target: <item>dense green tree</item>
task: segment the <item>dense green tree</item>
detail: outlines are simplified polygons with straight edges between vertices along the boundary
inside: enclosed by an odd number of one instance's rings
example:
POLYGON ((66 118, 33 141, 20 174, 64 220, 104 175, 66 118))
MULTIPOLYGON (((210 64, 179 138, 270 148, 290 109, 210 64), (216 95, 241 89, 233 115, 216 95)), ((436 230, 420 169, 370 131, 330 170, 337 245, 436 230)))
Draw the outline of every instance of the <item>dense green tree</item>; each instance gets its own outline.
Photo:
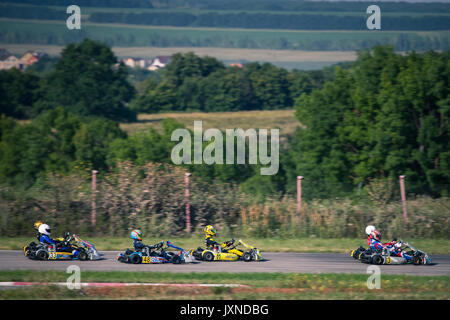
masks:
POLYGON ((22 72, 15 68, 13 68, 7 71, 0 71, 0 114, 4 114, 19 119, 27 118, 37 115, 32 105, 38 100, 39 94, 38 90, 39 86, 39 77, 29 72, 22 72))
POLYGON ((324 73, 320 71, 295 71, 291 72, 267 63, 251 63, 241 68, 236 66, 226 67, 216 59, 209 57, 199 57, 191 53, 173 55, 170 64, 163 70, 161 82, 151 78, 143 82, 139 89, 139 93, 132 103, 132 109, 140 112, 199 111, 211 112, 216 111, 228 111, 274 109, 292 108, 294 99, 304 92, 308 93, 314 88, 321 87, 327 78, 331 78, 330 72, 324 73))
POLYGON ((55 70, 45 77, 44 86, 46 90, 45 99, 41 103, 45 109, 50 109, 56 106, 63 106, 72 113, 83 116, 91 115, 105 117, 116 120, 128 121, 135 119, 135 115, 126 105, 132 98, 134 94, 134 88, 127 82, 127 72, 125 66, 121 64, 115 68, 117 60, 110 48, 104 43, 86 39, 78 44, 69 44, 62 52, 61 57, 56 64, 55 70))
POLYGON ((90 169, 107 169, 106 158, 110 143, 119 138, 126 139, 126 133, 121 130, 118 123, 107 119, 97 118, 82 118, 72 114, 60 107, 44 113, 29 123, 18 125, 12 119, 3 116, 0 121, 0 183, 9 183, 26 188, 32 186, 40 176, 48 172, 70 173, 78 163, 88 165, 90 169))
POLYGON ((434 195, 447 194, 449 189, 449 174, 447 164, 442 165, 448 158, 449 143, 448 112, 448 99, 450 84, 449 52, 437 53, 432 51, 422 54, 412 53, 405 56, 394 53, 393 48, 388 46, 361 53, 355 67, 349 70, 336 69, 335 80, 326 84, 322 90, 313 90, 309 96, 303 95, 296 100, 296 115, 304 127, 297 131, 291 145, 288 174, 289 185, 294 185, 295 176, 308 174, 308 178, 318 185, 307 191, 311 197, 339 195, 361 182, 366 183, 372 178, 391 178, 397 180, 399 175, 407 175, 408 192, 427 193, 434 195))

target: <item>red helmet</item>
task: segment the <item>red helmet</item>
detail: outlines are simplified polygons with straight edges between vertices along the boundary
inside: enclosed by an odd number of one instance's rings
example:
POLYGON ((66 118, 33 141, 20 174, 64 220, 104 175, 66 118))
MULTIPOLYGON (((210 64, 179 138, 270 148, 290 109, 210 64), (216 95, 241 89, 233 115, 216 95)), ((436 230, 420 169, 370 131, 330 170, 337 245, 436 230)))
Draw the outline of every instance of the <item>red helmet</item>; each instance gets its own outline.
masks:
POLYGON ((381 233, 377 230, 373 230, 370 234, 369 236, 372 238, 377 239, 375 240, 381 241, 381 233))

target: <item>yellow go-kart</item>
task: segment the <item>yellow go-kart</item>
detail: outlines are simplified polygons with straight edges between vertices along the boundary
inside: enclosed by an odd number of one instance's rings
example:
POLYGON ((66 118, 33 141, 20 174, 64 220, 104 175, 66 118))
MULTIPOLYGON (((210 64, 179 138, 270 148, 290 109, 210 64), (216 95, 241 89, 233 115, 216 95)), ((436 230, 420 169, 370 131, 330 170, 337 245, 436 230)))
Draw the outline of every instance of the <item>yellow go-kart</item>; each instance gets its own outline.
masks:
POLYGON ((195 257, 195 259, 203 261, 233 261, 242 260, 247 262, 254 261, 259 261, 263 260, 262 256, 257 248, 253 246, 249 245, 245 243, 240 239, 237 241, 234 239, 224 243, 226 245, 223 247, 219 245, 214 245, 214 247, 210 249, 203 249, 200 247, 195 250, 191 250, 191 255, 195 257), (240 245, 246 248, 246 250, 236 248, 240 245))

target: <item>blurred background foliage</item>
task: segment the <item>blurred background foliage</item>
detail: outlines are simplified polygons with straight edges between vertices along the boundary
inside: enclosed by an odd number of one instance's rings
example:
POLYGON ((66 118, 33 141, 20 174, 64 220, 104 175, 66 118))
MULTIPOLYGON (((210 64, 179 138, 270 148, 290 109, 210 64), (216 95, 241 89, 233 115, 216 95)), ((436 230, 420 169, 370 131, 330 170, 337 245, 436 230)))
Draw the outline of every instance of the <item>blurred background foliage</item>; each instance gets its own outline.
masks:
POLYGON ((0 189, 1 220, 0 235, 32 234, 31 221, 42 218, 55 226, 112 236, 125 234, 127 229, 137 225, 154 234, 184 234, 184 171, 193 172, 192 209, 194 227, 213 222, 223 230, 236 230, 254 236, 310 236, 330 237, 359 236, 367 223, 374 223, 391 235, 411 232, 424 237, 448 237, 450 158, 449 120, 450 106, 450 51, 399 54, 390 46, 379 46, 359 52, 356 63, 315 71, 286 70, 269 64, 250 63, 242 68, 230 67, 211 57, 199 57, 191 53, 174 55, 170 64, 157 76, 150 76, 135 87, 128 79, 127 69, 120 65, 107 44, 87 39, 78 44, 70 44, 50 67, 22 72, 14 70, 0 72, 0 189), (173 168, 170 157, 174 142, 169 141, 172 131, 185 125, 172 119, 162 120, 162 129, 130 134, 120 128, 120 123, 136 122, 138 113, 213 111, 284 110, 294 108, 298 124, 294 133, 283 136, 280 154, 280 170, 276 176, 260 176, 258 165, 187 165, 173 168), (97 229, 90 229, 89 222, 91 204, 90 173, 94 169, 99 170, 97 205, 99 216, 97 229), (402 225, 397 178, 402 173, 406 176, 410 225, 402 225), (296 214, 295 193, 297 175, 305 176, 303 183, 304 210, 296 214))

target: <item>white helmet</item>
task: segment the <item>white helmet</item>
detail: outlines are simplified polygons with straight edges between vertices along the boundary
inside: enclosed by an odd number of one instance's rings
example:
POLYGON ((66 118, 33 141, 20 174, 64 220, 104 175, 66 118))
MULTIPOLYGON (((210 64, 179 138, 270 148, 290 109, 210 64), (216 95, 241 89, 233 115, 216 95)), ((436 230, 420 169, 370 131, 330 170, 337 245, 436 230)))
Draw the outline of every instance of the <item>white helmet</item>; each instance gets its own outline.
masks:
POLYGON ((376 227, 372 225, 370 225, 366 227, 365 231, 367 235, 369 235, 376 230, 376 227))
POLYGON ((51 234, 51 229, 49 225, 45 224, 41 224, 38 229, 38 232, 42 234, 49 235, 51 234))

